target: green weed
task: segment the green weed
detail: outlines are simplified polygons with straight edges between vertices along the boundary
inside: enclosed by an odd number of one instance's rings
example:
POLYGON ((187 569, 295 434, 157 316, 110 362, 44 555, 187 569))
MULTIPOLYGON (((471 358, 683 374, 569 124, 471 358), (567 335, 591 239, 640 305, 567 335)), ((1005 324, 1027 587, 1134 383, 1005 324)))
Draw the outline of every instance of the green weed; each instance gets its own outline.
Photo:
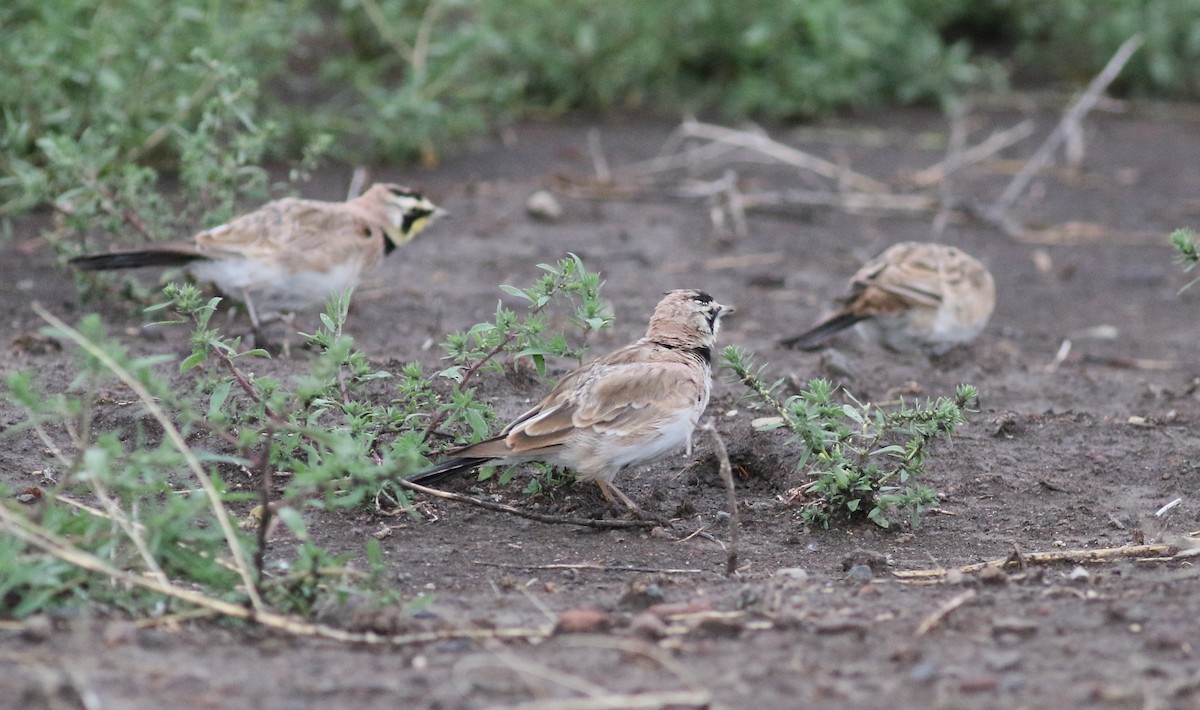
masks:
POLYGON ((416 470, 427 461, 432 433, 459 442, 485 436, 492 407, 477 399, 469 381, 479 373, 500 368, 499 357, 532 361, 535 371, 544 375, 546 356, 582 358, 588 333, 611 324, 608 306, 598 296, 603 283, 574 256, 540 267, 545 274, 528 288, 505 287, 505 291, 528 302, 524 315, 501 308, 497 321, 450 338, 445 346, 454 365, 428 374, 414 362, 393 373, 377 370, 344 331, 349 293, 330 299, 318 330, 305 336, 308 355, 296 374, 284 379, 254 373, 266 364, 267 352, 247 349, 211 324, 220 299, 204 297, 194 285, 167 285, 164 301, 147 310, 161 317, 158 327, 187 327, 191 353, 179 360, 171 356, 135 357, 91 315, 72 328, 47 313, 48 334, 76 346, 79 376, 64 390, 51 390, 30 371, 7 377, 7 397, 27 412, 26 421, 7 430, 8 436, 37 436, 56 461, 25 495, 34 508, 22 510, 13 491, 0 490, 0 543, 0 616, 19 616, 76 604, 101 605, 135 615, 163 612, 177 597, 179 585, 200 590, 207 600, 248 602, 261 614, 269 610, 308 616, 328 600, 357 596, 384 605, 406 597, 390 583, 377 548, 366 547, 366 572, 315 544, 304 525, 304 511, 410 505, 405 491, 386 482, 394 473, 416 470), (96 425, 114 397, 130 398, 135 412, 119 430, 96 425), (551 308, 580 333, 571 337, 548 326, 551 308), (149 590, 115 581, 125 574, 154 580, 149 590), (290 533, 288 544, 272 543, 269 532, 280 524, 290 533), (232 510, 243 511, 243 526, 234 525, 232 510))
POLYGON ((775 422, 763 425, 763 430, 785 427, 793 433, 788 442, 800 451, 796 469, 806 471, 813 481, 802 487, 812 498, 801 508, 804 521, 828 527, 834 519, 862 515, 878 525, 889 528, 897 514, 906 514, 912 526, 918 526, 922 511, 937 504, 936 492, 920 482, 931 442, 941 436, 949 437, 965 420, 964 413, 977 402, 977 391, 969 385, 959 385, 954 398, 941 397, 925 403, 902 404, 896 409, 886 411, 845 394, 843 402, 835 401, 833 385, 822 379, 811 380, 807 389, 782 401, 775 395, 779 382, 768 384, 763 378, 764 367, 756 367, 750 354, 732 345, 723 351, 723 363, 748 390, 750 396, 778 414, 775 422))
MULTIPOLYGON (((1194 231, 1189 229, 1177 229, 1169 237, 1171 245, 1175 251, 1175 261, 1182 267, 1185 272, 1191 272, 1200 262, 1200 239, 1194 231)), ((1181 288, 1181 292, 1193 286, 1200 278, 1191 280, 1181 288)))

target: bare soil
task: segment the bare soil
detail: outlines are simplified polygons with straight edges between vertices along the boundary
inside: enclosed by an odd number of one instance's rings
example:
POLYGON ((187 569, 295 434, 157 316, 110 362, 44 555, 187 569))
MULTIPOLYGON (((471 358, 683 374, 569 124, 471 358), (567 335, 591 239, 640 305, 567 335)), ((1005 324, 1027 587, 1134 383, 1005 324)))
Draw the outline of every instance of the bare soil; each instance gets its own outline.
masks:
MULTIPOLYGON (((395 254, 357 295, 348 329, 381 368, 414 359, 435 367, 443 334, 490 318, 504 284, 528 285, 538 274, 534 265, 573 252, 604 275, 618 324, 592 344, 598 354, 635 339, 664 289, 698 287, 737 307, 720 338, 753 350, 779 378, 833 377, 863 401, 949 394, 962 381, 979 387, 983 405, 951 445, 939 445, 927 474, 942 503, 918 528, 843 521, 828 530, 805 527, 785 493, 806 480, 782 434, 754 434, 740 386, 720 382, 708 414, 728 443, 736 473, 742 532, 738 573, 725 577, 728 515, 710 440, 698 435, 694 452, 621 479, 630 497, 677 519, 670 534, 564 528, 435 500, 425 522, 373 513, 309 514, 309 526, 323 546, 360 555, 369 536, 378 536, 404 594, 435 593, 436 603, 413 618, 356 618, 352 609, 330 614, 329 623, 400 630, 543 628, 567 611, 597 609, 608 628, 538 640, 446 640, 408 646, 350 646, 209 621, 195 621, 180 632, 133 626, 104 612, 56 620, 44 633, 5 631, 0 640, 0 706, 36 708, 295 707, 422 708, 541 707, 809 707, 1200 707, 1200 580, 1188 559, 1032 564, 996 575, 956 575, 938 584, 908 584, 895 571, 958 566, 1025 553, 1174 540, 1200 528, 1197 304, 1165 241, 1171 229, 1200 223, 1200 115, 1193 106, 1134 106, 1088 117, 1085 158, 1078 169, 1043 172, 1012 212, 1038 232, 1020 241, 976 220, 952 219, 939 237, 931 213, 853 213, 823 208, 753 211, 745 238, 716 234, 703 200, 563 200, 564 218, 542 223, 526 215, 525 200, 555 175, 592 176, 586 131, 596 126, 612 168, 654 156, 673 125, 646 118, 577 119, 517 126, 507 141, 481 141, 435 169, 378 169, 375 177, 421 186, 453 215, 395 254), (960 246, 990 265, 1000 298, 992 323, 974 346, 941 359, 890 353, 845 336, 835 343, 837 355, 788 351, 774 345, 820 315, 862 261, 896 241, 935 239, 960 246), (678 605, 664 626, 637 613, 658 602, 678 605), (1177 497, 1183 501, 1159 518, 1154 512, 1177 497)), ((98 306, 77 301, 69 277, 37 239, 40 219, 30 217, 1 248, 0 337, 11 347, 0 370, 32 367, 64 387, 72 377, 68 355, 29 345, 40 323, 27 304, 36 299, 71 321, 98 306)), ((946 122, 934 111, 908 110, 771 132, 774 137, 888 182, 940 160, 945 150, 946 122)), ((1058 118, 1030 102, 975 113, 970 141, 1029 116, 1039 123, 1035 137, 951 178, 948 193, 985 204, 995 197, 1058 118)), ((35 438, 4 439, 0 476, 12 486, 28 486, 50 459, 35 438)), ((517 414, 546 389, 540 382, 488 374, 479 384, 502 418, 517 414)), ((481 489, 519 507, 565 506, 594 494, 584 485, 529 499, 515 485, 481 489)), ((120 305, 99 306, 140 352, 183 351, 181 339, 146 340, 120 305)), ((743 190, 808 186, 795 171, 739 164, 743 190)), ((307 190, 314 198, 339 199, 345 176, 326 174, 307 190)), ((100 419, 118 427, 132 415, 114 400, 100 419)), ((0 425, 18 422, 20 413, 0 403, 0 425)))

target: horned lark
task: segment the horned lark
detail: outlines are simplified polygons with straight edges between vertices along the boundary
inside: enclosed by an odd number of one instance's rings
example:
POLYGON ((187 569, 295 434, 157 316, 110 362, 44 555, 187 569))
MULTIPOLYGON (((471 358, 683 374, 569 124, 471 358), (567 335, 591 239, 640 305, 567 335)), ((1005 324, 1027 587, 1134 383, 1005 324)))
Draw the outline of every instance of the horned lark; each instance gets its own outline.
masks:
POLYGON ((892 246, 862 267, 851 279, 849 294, 843 298, 841 308, 800 335, 781 341, 782 345, 805 349, 814 348, 835 333, 856 324, 863 337, 893 350, 902 351, 928 348, 941 353, 957 344, 969 342, 981 332, 991 316, 995 303, 995 286, 991 274, 979 261, 955 247, 932 243, 905 242, 892 246))
POLYGON ((395 184, 375 184, 359 197, 345 202, 329 202, 290 198, 277 200, 182 242, 132 250, 76 257, 69 262, 79 270, 103 270, 150 266, 183 266, 195 279, 213 283, 223 294, 243 300, 255 326, 280 314, 318 306, 330 296, 357 285, 361 272, 375 266, 398 246, 411 240, 443 211, 417 192, 395 184))
POLYGON ((630 510, 640 510, 614 483, 615 476, 627 467, 650 462, 685 446, 689 451, 692 432, 707 405, 711 389, 711 353, 722 316, 734 311, 705 293, 693 290, 671 290, 657 305, 644 338, 589 363, 565 376, 540 403, 516 419, 496 437, 453 451, 450 459, 408 478, 415 482, 428 483, 487 464, 541 461, 574 469, 581 480, 594 481, 610 501, 614 493, 630 510))

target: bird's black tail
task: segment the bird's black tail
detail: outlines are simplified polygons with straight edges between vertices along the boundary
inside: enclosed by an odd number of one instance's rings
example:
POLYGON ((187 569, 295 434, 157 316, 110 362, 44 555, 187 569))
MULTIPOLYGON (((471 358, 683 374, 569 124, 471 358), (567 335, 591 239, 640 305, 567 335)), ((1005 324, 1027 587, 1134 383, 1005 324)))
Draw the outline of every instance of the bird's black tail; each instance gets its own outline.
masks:
POLYGON ((181 266, 193 261, 205 258, 199 254, 161 249, 145 249, 147 250, 127 251, 80 256, 69 260, 70 265, 80 270, 87 271, 107 270, 153 266, 181 266))
POLYGON ((826 339, 838 332, 852 326, 864 318, 850 313, 840 313, 816 325, 807 331, 797 336, 779 341, 780 346, 807 350, 816 348, 826 339))
POLYGON ((458 474, 481 466, 494 459, 489 458, 473 457, 451 458, 435 466, 407 476, 405 480, 423 485, 437 484, 458 474))

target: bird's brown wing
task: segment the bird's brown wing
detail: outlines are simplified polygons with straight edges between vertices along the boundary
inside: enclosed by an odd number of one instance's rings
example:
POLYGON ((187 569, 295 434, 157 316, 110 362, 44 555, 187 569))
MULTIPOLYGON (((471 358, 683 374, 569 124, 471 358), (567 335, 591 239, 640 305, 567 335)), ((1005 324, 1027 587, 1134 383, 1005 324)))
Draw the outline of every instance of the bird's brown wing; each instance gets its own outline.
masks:
POLYGON ((852 279, 852 292, 846 303, 860 303, 865 315, 877 315, 898 310, 907 306, 927 306, 935 308, 942 302, 944 290, 944 255, 942 251, 931 249, 933 245, 905 243, 893 247, 862 267, 852 279))
POLYGON ((504 440, 511 454, 523 454, 561 445, 576 435, 603 433, 634 435, 641 430, 652 434, 656 426, 674 416, 682 409, 693 407, 703 392, 702 374, 696 368, 680 361, 613 363, 598 362, 567 377, 537 406, 518 419, 505 430, 504 440))
POLYGON ((359 246, 381 249, 383 239, 381 226, 368 218, 364 213, 345 204, 287 198, 268 203, 259 209, 236 218, 225 224, 196 235, 194 241, 199 251, 212 256, 242 256, 269 260, 283 256, 321 261, 328 254, 359 246))

